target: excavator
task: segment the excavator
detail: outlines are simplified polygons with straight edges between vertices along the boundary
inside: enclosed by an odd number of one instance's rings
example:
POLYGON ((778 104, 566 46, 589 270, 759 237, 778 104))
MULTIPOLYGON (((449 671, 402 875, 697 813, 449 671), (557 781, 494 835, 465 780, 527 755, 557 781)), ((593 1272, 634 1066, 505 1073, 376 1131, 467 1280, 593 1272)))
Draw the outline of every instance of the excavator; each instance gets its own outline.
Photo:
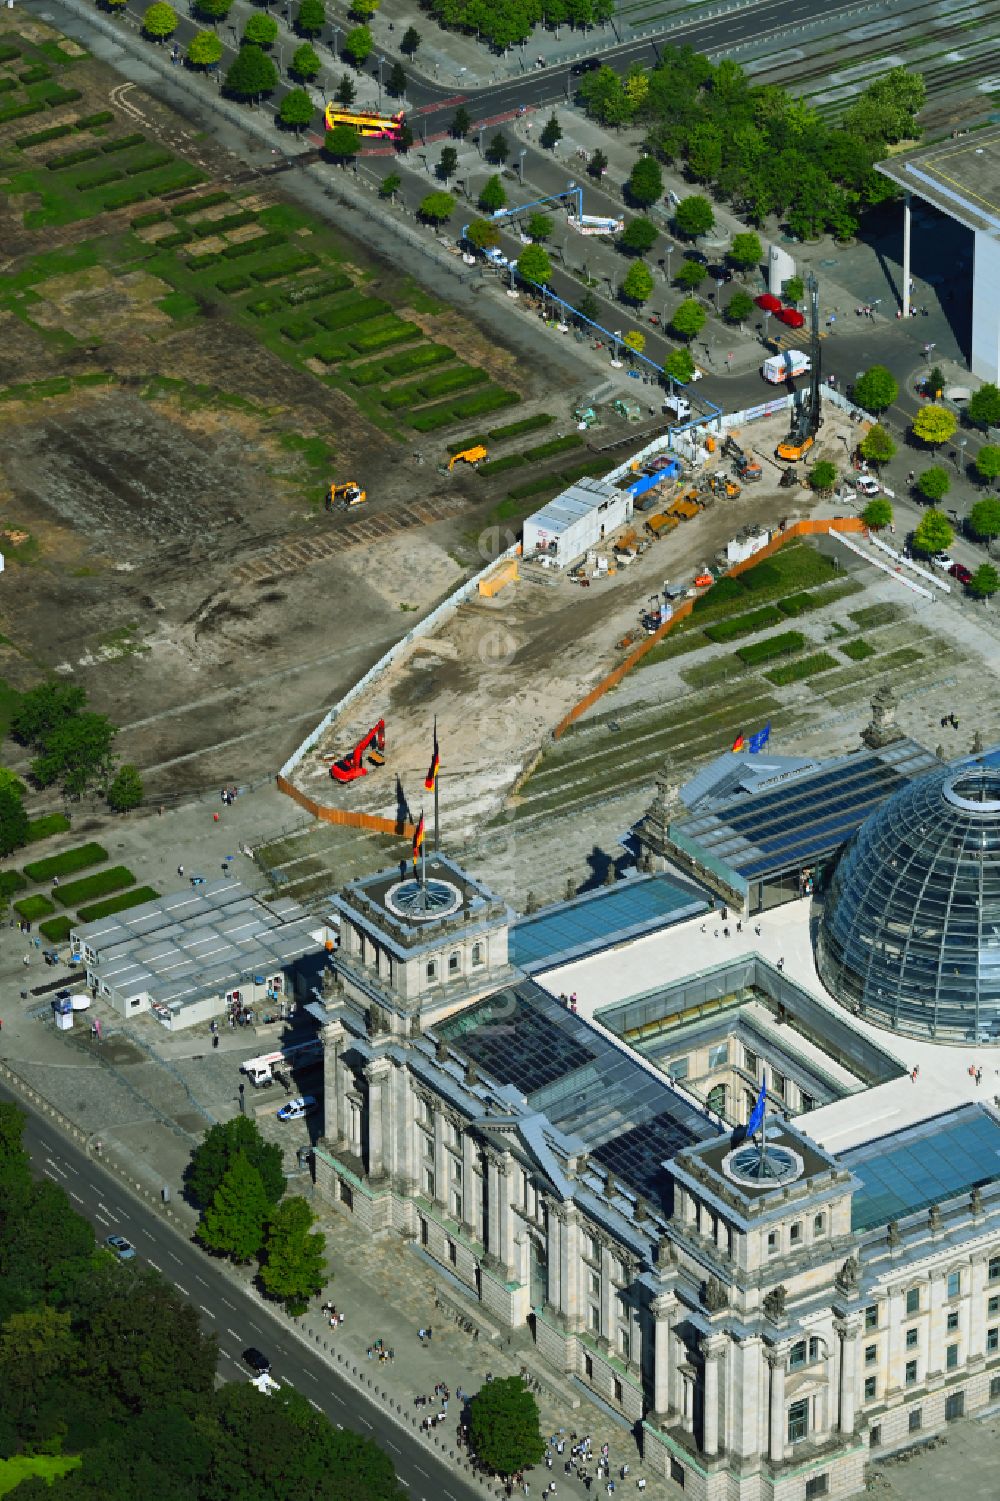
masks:
POLYGON ((727 435, 724 441, 722 449, 722 455, 733 459, 735 469, 738 476, 744 483, 753 483, 763 479, 763 471, 760 463, 745 452, 731 435, 727 435))
POLYGON ((814 275, 810 273, 806 282, 810 311, 810 341, 811 369, 807 400, 798 402, 788 438, 778 445, 775 452, 778 459, 793 462, 801 460, 812 448, 822 421, 820 402, 820 366, 821 360, 819 330, 818 283, 814 275))
POLYGON ((350 481, 339 484, 331 483, 325 507, 329 511, 335 509, 349 509, 362 504, 367 500, 367 492, 356 482, 350 481))
POLYGON ((329 769, 330 777, 342 783, 347 783, 367 774, 367 768, 364 764, 365 754, 368 753, 368 759, 375 768, 385 764, 385 719, 380 719, 362 738, 348 755, 332 763, 329 769))
POLYGON ((474 467, 487 458, 488 450, 484 445, 476 445, 452 455, 448 465, 448 471, 451 472, 456 464, 462 461, 474 467))

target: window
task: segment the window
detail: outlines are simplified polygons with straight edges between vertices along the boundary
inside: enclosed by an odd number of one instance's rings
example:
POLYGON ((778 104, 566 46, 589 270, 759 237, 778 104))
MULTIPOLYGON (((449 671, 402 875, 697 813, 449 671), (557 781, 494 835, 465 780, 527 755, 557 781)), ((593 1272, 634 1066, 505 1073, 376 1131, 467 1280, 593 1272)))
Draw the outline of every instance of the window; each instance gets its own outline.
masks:
POLYGON ((814 1216, 813 1229, 814 1236, 822 1236, 825 1232, 825 1214, 819 1213, 814 1216))
POLYGON ((864 1387, 864 1395, 866 1400, 874 1400, 877 1396, 877 1377, 872 1376, 865 1379, 864 1387))
POLYGON ((583 1255, 585 1259, 592 1260, 598 1260, 598 1249, 596 1240, 593 1236, 585 1232, 583 1236, 583 1255))
POLYGON ((668 1076, 674 1080, 678 1080, 687 1078, 689 1073, 689 1057, 683 1057, 673 1061, 668 1065, 667 1072, 668 1076))
POLYGON ((585 1353, 584 1360, 584 1373, 587 1380, 592 1380, 593 1376, 593 1364, 592 1357, 585 1353))
POLYGON ((870 1447, 875 1448, 880 1447, 882 1442, 882 1437, 881 1424, 871 1426, 869 1437, 870 1447))
POLYGON ((463 1179, 463 1164, 459 1161, 453 1158, 452 1163, 452 1175, 453 1179, 457 1184, 461 1184, 463 1179))
POLYGON ((457 1221, 461 1221, 462 1217, 463 1203, 462 1195, 458 1193, 452 1195, 451 1209, 452 1217, 457 1221))
POLYGON ((905 1382, 906 1386, 911 1386, 917 1383, 918 1376, 917 1371, 918 1364, 916 1360, 911 1360, 906 1362, 905 1369, 905 1382))
POLYGON ((809 1358, 811 1362, 821 1358, 822 1352, 820 1339, 813 1335, 809 1340, 809 1358))
POLYGON ((473 966, 480 966, 484 961, 483 943, 477 941, 472 947, 471 957, 473 966))
POLYGON ((420 1245, 426 1248, 429 1243, 429 1228, 428 1221, 420 1216, 419 1222, 420 1230, 420 1245))
POLYGON ((778 1232, 773 1230, 768 1232, 767 1243, 767 1247, 768 1255, 774 1255, 778 1253, 779 1247, 779 1239, 778 1232))
POLYGON ((613 1384, 613 1398, 615 1402, 621 1404, 623 1400, 623 1389, 621 1381, 616 1377, 613 1384))
POLYGON ((828 1482, 829 1478, 827 1473, 807 1478, 805 1489, 806 1501, 813 1501, 813 1498, 818 1498, 828 1494, 828 1482))
POLYGON ((987 1307, 987 1312, 989 1316, 995 1316, 1000 1315, 1000 1297, 992 1297, 988 1300, 987 1307))
POLYGON ((947 1281, 947 1298, 950 1300, 959 1297, 961 1293, 961 1273, 958 1271, 954 1271, 948 1274, 947 1281))
POLYGON ((141 1003, 141 998, 130 1000, 130 1009, 135 1009, 139 1007, 141 1003))
POLYGON ((869 1305, 865 1310, 865 1330, 877 1329, 879 1322, 879 1312, 878 1305, 869 1305))
POLYGON ((723 1043, 714 1046, 710 1046, 708 1052, 708 1065, 709 1069, 713 1069, 721 1067, 728 1063, 728 1043, 723 1043))
POLYGON ((922 1408, 915 1408, 910 1411, 908 1415, 908 1430, 912 1433, 922 1430, 922 1408))
POLYGON ((911 1328, 906 1331, 906 1338, 905 1343, 907 1349, 916 1349, 918 1345, 919 1331, 915 1328, 911 1328))
POLYGON ((947 1332, 956 1332, 959 1327, 959 1312, 957 1310, 947 1312, 946 1326, 947 1332))
POLYGON ((793 1245, 801 1244, 802 1238, 802 1227, 801 1222, 793 1222, 790 1228, 790 1243, 793 1245))
POLYGON ((772 1073, 770 1092, 777 1099, 784 1100, 785 1094, 785 1077, 775 1069, 772 1073))
POLYGON ((989 1394, 991 1399, 996 1399, 1000 1398, 1000 1376, 993 1376, 990 1382, 989 1394))
POLYGON ((423 1146, 423 1154, 426 1158, 433 1159, 434 1153, 434 1147, 433 1138, 429 1132, 422 1132, 423 1146))
POLYGON ((433 1198, 434 1194, 435 1182, 434 1173, 431 1168, 425 1168, 424 1178, 425 1190, 427 1196, 433 1198))
POLYGON ((803 1399, 792 1403, 788 1410, 788 1443, 795 1443, 804 1440, 808 1435, 808 1401, 803 1399))
POLYGON ((589 1306, 589 1325, 591 1331, 599 1334, 601 1326, 600 1311, 596 1305, 589 1306))
POLYGON ((801 1107, 801 1111, 806 1114, 815 1108, 815 1099, 805 1091, 800 1091, 801 1107))
POLYGON ((454 951, 449 955, 448 965, 449 973, 454 975, 460 973, 461 963, 460 952, 454 951))
POLYGON ((437 964, 436 960, 429 960, 426 966, 426 977, 428 982, 432 982, 436 980, 437 976, 437 964))
POLYGON ((947 1396, 945 1404, 945 1419, 950 1422, 960 1419, 964 1416, 964 1392, 958 1392, 947 1396))
POLYGON ((807 1348, 805 1340, 803 1340, 795 1343, 791 1348, 789 1353, 788 1366, 789 1370, 794 1370, 805 1365, 807 1348))
POLYGON ((449 1240, 447 1244, 448 1258, 451 1264, 457 1265, 457 1247, 455 1242, 449 1240))
POLYGON ((988 1264, 988 1280, 993 1281, 1000 1280, 1000 1255, 995 1255, 990 1257, 988 1264))
POLYGON ((920 1312, 920 1289, 918 1287, 909 1289, 906 1294, 906 1313, 908 1316, 920 1312))
POLYGON ((673 1482, 683 1489, 685 1484, 685 1471, 682 1465, 675 1459, 671 1456, 670 1465, 670 1477, 673 1482))
POLYGON ((619 1331, 619 1352, 623 1360, 628 1362, 630 1358, 630 1336, 628 1331, 621 1329, 619 1331))
POLYGON ((875 1343, 865 1346, 865 1365, 872 1365, 877 1364, 878 1358, 878 1347, 875 1343))
POLYGON ((986 1345, 987 1353, 994 1354, 1000 1351, 1000 1328, 994 1327, 987 1330, 987 1336, 986 1345))
POLYGON ((758 1055, 749 1049, 744 1048, 744 1067, 747 1072, 756 1078, 758 1072, 759 1062, 758 1055))
POLYGON ((959 1348, 958 1344, 952 1344, 947 1347, 946 1354, 946 1369, 950 1371, 957 1369, 959 1362, 959 1348))
POLYGON ((589 1274, 589 1291, 591 1296, 599 1297, 601 1290, 601 1278, 598 1273, 591 1271, 589 1274))

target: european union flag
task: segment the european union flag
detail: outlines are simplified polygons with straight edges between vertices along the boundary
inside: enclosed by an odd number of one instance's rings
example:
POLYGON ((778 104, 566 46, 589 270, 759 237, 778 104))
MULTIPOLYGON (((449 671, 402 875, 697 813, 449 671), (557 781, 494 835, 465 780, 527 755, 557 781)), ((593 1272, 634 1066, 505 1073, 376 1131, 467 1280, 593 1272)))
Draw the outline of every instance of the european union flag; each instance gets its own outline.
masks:
POLYGON ((746 1126, 746 1137, 752 1137, 760 1128, 764 1119, 766 1107, 766 1071, 763 1076, 757 1100, 746 1126))
POLYGON ((765 727, 751 736, 748 745, 748 749, 749 753, 756 753, 763 749, 769 740, 770 730, 770 723, 768 722, 765 727))

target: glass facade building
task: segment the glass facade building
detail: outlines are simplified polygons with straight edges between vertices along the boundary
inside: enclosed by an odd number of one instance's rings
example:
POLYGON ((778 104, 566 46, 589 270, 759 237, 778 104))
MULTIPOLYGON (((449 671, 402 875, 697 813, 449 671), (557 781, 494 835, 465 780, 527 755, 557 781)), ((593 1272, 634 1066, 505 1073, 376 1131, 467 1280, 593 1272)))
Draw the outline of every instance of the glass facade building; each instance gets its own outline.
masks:
POLYGON ((942 767, 901 788, 863 823, 841 856, 829 886, 817 940, 817 968, 831 994, 875 1022, 911 1036, 932 1036, 944 1041, 1000 1041, 1000 763, 994 757, 942 767))

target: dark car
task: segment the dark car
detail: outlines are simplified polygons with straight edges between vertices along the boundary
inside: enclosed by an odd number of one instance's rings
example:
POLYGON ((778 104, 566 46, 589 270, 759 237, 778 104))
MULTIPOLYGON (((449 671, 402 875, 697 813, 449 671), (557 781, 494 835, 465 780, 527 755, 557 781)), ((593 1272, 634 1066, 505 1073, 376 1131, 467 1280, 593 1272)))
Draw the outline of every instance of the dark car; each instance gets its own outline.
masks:
POLYGON ((718 283, 728 283, 732 281, 734 273, 730 268, 722 264, 713 264, 708 267, 708 275, 718 283))
POLYGON ((948 570, 949 574, 963 585, 967 585, 971 582, 973 575, 972 571, 966 566, 959 563, 953 563, 948 570))
POLYGON ((267 1356, 257 1348, 252 1346, 244 1350, 242 1358, 249 1367, 259 1374, 270 1373, 270 1362, 267 1356))
POLYGON ((602 66, 600 57, 592 57, 583 60, 573 65, 571 72, 573 76, 579 76, 597 70, 602 66))

